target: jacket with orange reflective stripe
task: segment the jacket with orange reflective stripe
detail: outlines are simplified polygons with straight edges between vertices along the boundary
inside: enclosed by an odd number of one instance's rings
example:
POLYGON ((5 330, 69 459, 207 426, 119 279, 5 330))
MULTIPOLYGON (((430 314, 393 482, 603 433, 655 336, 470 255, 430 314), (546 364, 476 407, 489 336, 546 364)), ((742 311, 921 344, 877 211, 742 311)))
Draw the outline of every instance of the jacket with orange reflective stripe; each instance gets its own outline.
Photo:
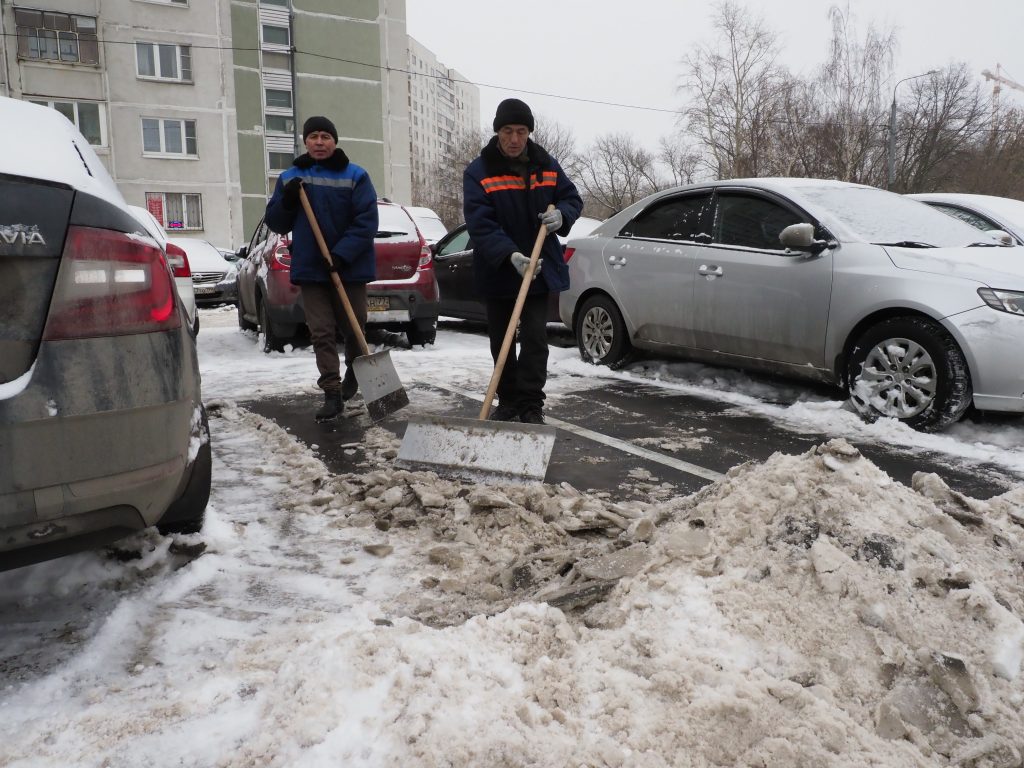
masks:
POLYGON ((556 160, 530 139, 527 143, 529 186, 524 174, 517 173, 517 166, 499 152, 496 135, 464 172, 464 213, 474 252, 474 279, 480 296, 495 298, 515 297, 521 284, 521 278, 508 259, 516 251, 529 256, 541 225, 538 215, 552 203, 562 212, 563 227, 546 238, 541 255, 544 261, 540 276, 530 287, 530 294, 564 291, 569 286, 568 269, 564 261, 562 246, 555 234, 566 235, 582 211, 583 202, 575 186, 568 178, 556 160))

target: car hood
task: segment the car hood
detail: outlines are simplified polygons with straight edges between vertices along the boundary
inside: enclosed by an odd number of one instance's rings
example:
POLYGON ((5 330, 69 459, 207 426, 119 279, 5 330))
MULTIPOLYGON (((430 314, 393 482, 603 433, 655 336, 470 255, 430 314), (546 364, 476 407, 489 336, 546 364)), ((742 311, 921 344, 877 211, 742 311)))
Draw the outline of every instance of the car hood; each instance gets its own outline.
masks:
POLYGON ((925 249, 883 246, 896 268, 973 280, 995 288, 1024 290, 1024 249, 1017 247, 930 248, 925 249))

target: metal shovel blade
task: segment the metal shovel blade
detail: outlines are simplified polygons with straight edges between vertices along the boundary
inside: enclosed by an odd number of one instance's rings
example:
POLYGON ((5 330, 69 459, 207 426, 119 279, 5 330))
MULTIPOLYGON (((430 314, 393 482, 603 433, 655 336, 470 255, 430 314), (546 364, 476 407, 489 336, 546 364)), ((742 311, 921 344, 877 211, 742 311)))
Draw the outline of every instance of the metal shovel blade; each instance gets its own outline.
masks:
POLYGON ((409 404, 409 400, 388 352, 384 351, 357 357, 353 362, 352 366, 371 420, 376 422, 409 404))
POLYGON ((543 482, 556 436, 556 427, 458 418, 415 415, 410 417, 396 461, 397 466, 415 470, 425 470, 470 480, 492 482, 543 482))

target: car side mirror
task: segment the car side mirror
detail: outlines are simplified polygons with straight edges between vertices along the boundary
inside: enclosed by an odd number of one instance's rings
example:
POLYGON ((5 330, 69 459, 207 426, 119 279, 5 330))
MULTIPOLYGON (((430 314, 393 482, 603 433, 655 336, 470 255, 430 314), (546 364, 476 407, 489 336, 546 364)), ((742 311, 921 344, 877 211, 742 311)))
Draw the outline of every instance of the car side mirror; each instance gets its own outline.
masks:
POLYGON ((815 254, 819 253, 829 246, 827 241, 815 239, 815 226, 809 223, 800 223, 786 226, 779 235, 780 243, 788 250, 808 252, 815 254))
POLYGON ((984 233, 992 237, 1002 246, 1013 246, 1015 243, 1013 237, 1007 232, 1003 230, 996 229, 992 230, 986 230, 984 233))
POLYGON ((246 258, 248 251, 248 246, 241 246, 236 252, 235 257, 239 260, 246 258))

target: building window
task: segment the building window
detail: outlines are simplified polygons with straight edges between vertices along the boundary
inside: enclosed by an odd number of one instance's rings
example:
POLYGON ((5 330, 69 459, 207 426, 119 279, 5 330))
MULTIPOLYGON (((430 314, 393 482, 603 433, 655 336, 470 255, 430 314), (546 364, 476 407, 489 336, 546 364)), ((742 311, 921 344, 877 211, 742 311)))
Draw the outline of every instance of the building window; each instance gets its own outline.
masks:
POLYGON ((99 63, 96 17, 14 8, 18 46, 18 54, 20 58, 95 65, 99 63))
POLYGON ((260 0, 260 4, 270 6, 284 7, 288 7, 288 0, 260 0))
POLYGON ((69 119, 83 135, 90 144, 98 146, 106 146, 105 125, 105 116, 102 104, 94 102, 31 100, 35 103, 55 109, 69 119))
POLYGON ((178 193, 146 192, 146 207, 167 231, 199 230, 203 228, 202 219, 201 194, 178 193))
POLYGON ((263 24, 262 26, 263 44, 289 46, 290 42, 289 29, 285 27, 263 24))
POLYGON ((192 82, 191 50, 190 46, 185 45, 136 42, 137 66, 138 77, 185 82, 192 82))
POLYGON ((292 109, 292 96, 291 91, 285 90, 266 88, 265 92, 266 106, 274 108, 292 109))
POLYGON ((148 2, 152 3, 172 5, 187 6, 189 1, 190 0, 141 0, 144 2, 148 2))
POLYGON ((268 167, 271 172, 284 170, 292 166, 294 157, 291 153, 275 152, 268 152, 268 167))
POLYGON ((149 154, 174 155, 197 156, 196 121, 192 120, 147 118, 142 118, 143 152, 149 154))
POLYGON ((295 128, 295 121, 293 116, 267 114, 265 117, 267 132, 277 133, 294 134, 295 128))

